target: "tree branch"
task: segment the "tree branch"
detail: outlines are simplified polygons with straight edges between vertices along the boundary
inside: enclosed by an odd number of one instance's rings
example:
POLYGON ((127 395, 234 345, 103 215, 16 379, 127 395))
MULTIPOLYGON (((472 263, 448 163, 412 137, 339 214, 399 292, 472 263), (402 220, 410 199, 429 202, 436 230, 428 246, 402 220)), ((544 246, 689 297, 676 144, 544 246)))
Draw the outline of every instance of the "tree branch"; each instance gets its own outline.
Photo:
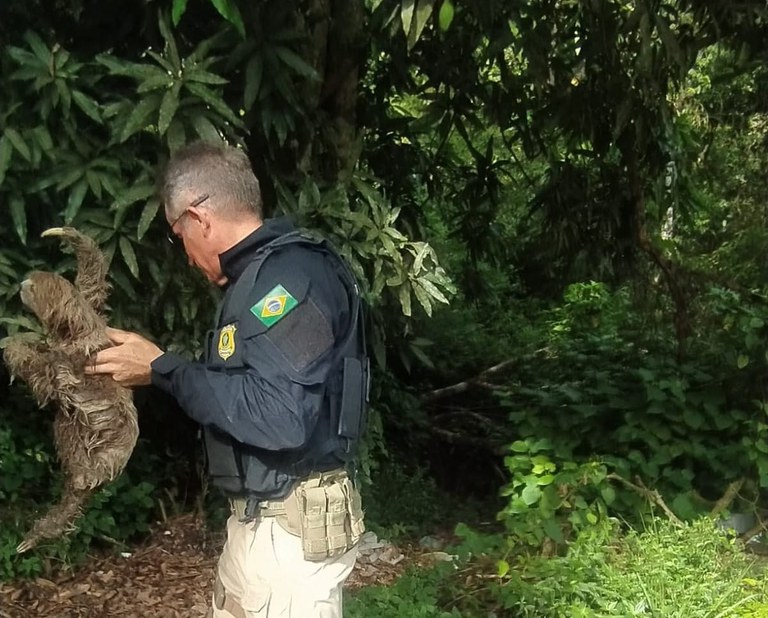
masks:
POLYGON ((710 516, 716 516, 729 507, 739 492, 745 481, 744 477, 730 483, 722 497, 718 499, 714 506, 710 512, 710 516))
POLYGON ((674 525, 682 526, 683 522, 670 510, 657 490, 652 490, 648 488, 643 484, 642 480, 636 477, 636 484, 633 483, 614 473, 612 473, 607 476, 608 479, 617 481, 628 487, 660 508, 674 525))
POLYGON ((422 404, 430 403, 436 400, 455 395, 465 392, 473 386, 479 386, 485 388, 494 388, 495 385, 488 383, 487 379, 492 376, 499 373, 514 363, 519 359, 508 359, 483 371, 474 377, 464 381, 428 392, 421 396, 420 400, 422 404))

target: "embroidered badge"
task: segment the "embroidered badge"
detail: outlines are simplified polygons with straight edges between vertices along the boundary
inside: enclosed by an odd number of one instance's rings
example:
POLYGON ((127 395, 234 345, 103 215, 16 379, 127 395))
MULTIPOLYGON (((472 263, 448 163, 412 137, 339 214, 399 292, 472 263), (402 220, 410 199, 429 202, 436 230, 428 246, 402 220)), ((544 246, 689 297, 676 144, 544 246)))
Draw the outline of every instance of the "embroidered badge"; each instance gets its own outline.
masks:
POLYGON ((225 361, 235 353, 235 336, 236 327, 233 323, 222 328, 219 335, 218 346, 218 354, 225 361))
POLYGON ((269 327, 287 315, 299 303, 282 285, 278 285, 265 296, 257 303, 251 307, 250 311, 265 325, 269 327))

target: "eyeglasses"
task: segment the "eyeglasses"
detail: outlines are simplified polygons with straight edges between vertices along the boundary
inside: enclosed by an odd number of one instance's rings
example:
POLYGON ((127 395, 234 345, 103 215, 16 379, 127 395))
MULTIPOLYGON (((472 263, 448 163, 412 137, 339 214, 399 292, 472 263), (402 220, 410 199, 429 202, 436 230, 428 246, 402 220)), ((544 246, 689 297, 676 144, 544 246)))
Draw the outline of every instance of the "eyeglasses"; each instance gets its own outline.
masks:
POLYGON ((176 224, 188 213, 190 209, 200 205, 210 198, 210 194, 204 194, 188 205, 176 219, 169 224, 169 231, 167 234, 167 239, 171 244, 175 245, 177 239, 173 231, 176 224))

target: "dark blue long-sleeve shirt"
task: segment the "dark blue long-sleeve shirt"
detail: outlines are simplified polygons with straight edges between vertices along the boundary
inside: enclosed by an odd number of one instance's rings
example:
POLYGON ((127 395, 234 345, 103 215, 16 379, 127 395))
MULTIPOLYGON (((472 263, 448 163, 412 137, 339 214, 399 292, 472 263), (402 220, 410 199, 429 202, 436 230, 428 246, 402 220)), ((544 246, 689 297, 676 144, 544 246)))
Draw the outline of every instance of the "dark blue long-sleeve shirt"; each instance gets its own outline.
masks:
MULTIPOLYGON (((165 353, 152 363, 152 383, 175 397, 186 413, 200 424, 214 426, 243 443, 267 450, 301 449, 309 441, 320 414, 325 384, 332 368, 332 354, 350 327, 350 297, 328 256, 301 245, 290 245, 275 252, 264 262, 243 309, 235 320, 234 353, 228 358, 209 358, 207 362, 193 362, 171 353, 165 353), (299 304, 265 329, 254 309, 276 289, 285 291, 299 304)), ((260 248, 294 228, 285 218, 267 221, 256 231, 220 256, 222 270, 229 280, 228 289, 241 276, 260 248)), ((227 324, 216 324, 219 329, 227 324)))

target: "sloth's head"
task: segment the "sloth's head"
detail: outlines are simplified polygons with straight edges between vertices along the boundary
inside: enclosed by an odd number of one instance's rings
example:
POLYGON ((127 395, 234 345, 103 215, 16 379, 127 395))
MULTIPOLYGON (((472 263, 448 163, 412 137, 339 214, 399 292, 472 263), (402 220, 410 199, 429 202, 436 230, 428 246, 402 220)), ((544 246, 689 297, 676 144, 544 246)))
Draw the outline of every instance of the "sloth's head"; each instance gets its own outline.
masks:
POLYGON ((20 296, 25 306, 36 315, 49 335, 61 338, 78 337, 86 335, 94 328, 93 324, 97 316, 72 283, 58 274, 36 271, 29 274, 27 278, 22 282, 20 296))

